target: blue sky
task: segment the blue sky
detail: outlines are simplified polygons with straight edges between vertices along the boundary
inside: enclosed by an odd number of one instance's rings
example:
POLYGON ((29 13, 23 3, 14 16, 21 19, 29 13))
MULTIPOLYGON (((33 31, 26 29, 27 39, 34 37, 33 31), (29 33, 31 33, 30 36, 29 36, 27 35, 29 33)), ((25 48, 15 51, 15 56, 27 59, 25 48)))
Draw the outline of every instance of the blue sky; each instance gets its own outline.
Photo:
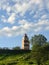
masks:
POLYGON ((22 39, 25 33, 29 34, 28 35, 29 38, 30 36, 30 38, 36 34, 41 34, 45 35, 49 42, 49 0, 0 0, 0 47, 5 47, 12 48, 16 46, 20 46, 21 48, 22 39))

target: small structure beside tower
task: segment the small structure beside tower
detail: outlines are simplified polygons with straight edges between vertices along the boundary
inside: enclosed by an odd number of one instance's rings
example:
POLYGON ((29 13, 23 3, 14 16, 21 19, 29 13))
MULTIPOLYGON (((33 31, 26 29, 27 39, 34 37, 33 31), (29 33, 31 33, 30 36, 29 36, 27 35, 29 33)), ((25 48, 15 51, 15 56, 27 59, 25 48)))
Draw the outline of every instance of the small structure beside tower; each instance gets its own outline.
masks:
POLYGON ((25 50, 29 50, 29 39, 27 35, 28 34, 25 34, 22 40, 22 49, 25 50))

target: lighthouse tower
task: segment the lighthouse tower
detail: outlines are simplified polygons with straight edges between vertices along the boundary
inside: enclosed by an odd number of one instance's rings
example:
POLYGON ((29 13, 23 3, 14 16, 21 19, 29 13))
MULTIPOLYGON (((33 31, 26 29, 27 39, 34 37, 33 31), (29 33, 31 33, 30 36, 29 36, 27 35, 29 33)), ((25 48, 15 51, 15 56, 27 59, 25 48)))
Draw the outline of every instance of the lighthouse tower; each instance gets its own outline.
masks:
POLYGON ((29 50, 29 39, 27 35, 28 34, 25 34, 22 40, 22 49, 27 50, 29 50))

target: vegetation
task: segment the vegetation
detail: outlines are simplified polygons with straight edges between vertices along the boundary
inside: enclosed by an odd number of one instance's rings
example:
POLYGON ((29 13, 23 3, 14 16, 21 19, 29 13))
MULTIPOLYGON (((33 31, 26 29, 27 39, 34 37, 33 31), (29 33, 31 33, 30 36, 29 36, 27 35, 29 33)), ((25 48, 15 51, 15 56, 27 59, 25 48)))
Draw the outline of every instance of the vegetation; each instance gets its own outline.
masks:
POLYGON ((41 35, 35 35, 35 36, 31 38, 32 50, 22 50, 18 47, 13 48, 13 50, 9 50, 8 48, 4 49, 5 48, 1 49, 0 47, 0 65, 49 65, 49 43, 46 38, 46 37, 40 34, 41 35))
POLYGON ((37 65, 43 65, 43 63, 45 63, 48 59, 49 61, 49 43, 47 43, 47 40, 45 36, 41 35, 35 35, 35 36, 31 38, 32 48, 32 53, 31 51, 32 58, 36 61, 37 65))
POLYGON ((20 50, 20 47, 14 47, 13 50, 20 50))

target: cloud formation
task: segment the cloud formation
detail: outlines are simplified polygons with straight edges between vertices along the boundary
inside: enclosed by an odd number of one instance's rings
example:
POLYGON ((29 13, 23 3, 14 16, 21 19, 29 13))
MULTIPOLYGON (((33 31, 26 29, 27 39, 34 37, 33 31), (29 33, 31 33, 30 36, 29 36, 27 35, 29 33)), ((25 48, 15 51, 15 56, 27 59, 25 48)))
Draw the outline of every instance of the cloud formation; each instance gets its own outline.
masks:
POLYGON ((0 31, 0 35, 5 36, 14 36, 21 35, 25 33, 32 32, 38 32, 43 30, 44 31, 48 31, 49 29, 49 0, 21 0, 23 1, 19 0, 10 0, 12 1, 8 0, 4 0, 2 1, 0 0, 0 10, 1 14, 0 12, 0 18, 1 18, 0 22, 4 24, 7 24, 7 25, 1 28, 0 31), (8 24, 11 25, 11 27, 8 26, 8 24))
POLYGON ((20 22, 19 20, 19 24, 22 24, 19 26, 12 26, 11 28, 7 27, 5 27, 1 29, 0 30, 0 35, 8 36, 11 37, 9 36, 14 36, 21 35, 25 33, 33 31, 31 32, 38 32, 44 30, 42 31, 49 30, 49 22, 48 21, 44 21, 44 19, 41 23, 41 21, 34 23, 31 22, 30 24, 29 22, 25 20, 21 20, 20 22))

